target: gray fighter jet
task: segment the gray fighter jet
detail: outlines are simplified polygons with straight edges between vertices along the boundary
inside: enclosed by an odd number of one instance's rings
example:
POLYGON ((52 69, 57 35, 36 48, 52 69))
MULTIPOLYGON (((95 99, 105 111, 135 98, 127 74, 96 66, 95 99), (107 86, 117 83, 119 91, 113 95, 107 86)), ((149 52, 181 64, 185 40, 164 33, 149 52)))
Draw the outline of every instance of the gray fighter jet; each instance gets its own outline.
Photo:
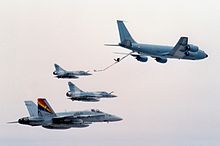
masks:
POLYGON ((21 118, 17 121, 8 123, 16 123, 33 126, 41 126, 48 129, 63 129, 76 128, 80 128, 87 127, 94 122, 111 122, 118 121, 122 120, 122 118, 109 114, 103 112, 98 110, 90 109, 92 110, 79 111, 71 112, 55 113, 54 111, 49 104, 46 99, 42 98, 38 98, 38 108, 35 103, 31 101, 25 101, 25 104, 27 108, 30 115, 29 117, 25 117, 21 118))
POLYGON ((96 102, 100 100, 100 98, 110 98, 117 97, 117 96, 112 94, 113 92, 108 93, 104 91, 89 92, 85 92, 81 90, 71 82, 68 82, 68 84, 70 91, 69 90, 66 94, 66 96, 70 97, 70 99, 74 101, 75 100, 87 102, 96 102))
POLYGON ((120 43, 118 44, 105 44, 108 46, 119 46, 130 50, 133 51, 129 53, 124 57, 115 59, 116 63, 120 61, 129 55, 133 56, 137 60, 141 62, 146 62, 148 61, 148 57, 150 56, 160 63, 166 63, 168 58, 184 59, 189 60, 199 60, 207 58, 208 56, 204 51, 200 50, 198 46, 191 44, 188 43, 188 37, 180 37, 179 41, 177 42, 175 46, 167 46, 148 44, 144 44, 136 42, 132 37, 123 22, 124 21, 117 20, 117 22, 120 38, 120 43))
POLYGON ((55 71, 53 72, 53 76, 54 75, 58 78, 71 78, 75 79, 80 78, 77 76, 85 76, 92 75, 92 74, 88 72, 90 71, 67 71, 60 67, 59 65, 55 64, 54 63, 55 71))

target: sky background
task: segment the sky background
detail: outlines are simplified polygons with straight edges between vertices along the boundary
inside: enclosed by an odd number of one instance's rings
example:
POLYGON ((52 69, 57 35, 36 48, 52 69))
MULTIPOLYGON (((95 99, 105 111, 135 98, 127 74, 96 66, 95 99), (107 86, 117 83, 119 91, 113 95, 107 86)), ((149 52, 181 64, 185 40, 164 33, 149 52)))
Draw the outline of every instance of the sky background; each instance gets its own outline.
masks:
POLYGON ((14 145, 21 146, 61 145, 72 146, 91 145, 89 146, 136 145, 161 146, 220 146, 220 82, 219 78, 220 72, 220 52, 219 48, 220 28, 220 9, 218 0, 187 0, 183 1, 177 0, 113 0, 109 1, 103 0, 22 0, 1 0, 0 5, 0 64, 1 68, 0 75, 1 80, 0 85, 1 89, 0 96, 0 145, 10 146, 14 145), (67 80, 58 80, 53 77, 54 63, 60 64, 64 68, 70 70, 88 70, 101 69, 113 63, 113 59, 120 56, 111 52, 129 52, 128 50, 118 47, 104 47, 104 43, 119 43, 119 37, 116 23, 116 19, 127 20, 126 25, 137 42, 165 45, 175 45, 181 36, 188 36, 190 43, 196 44, 210 56, 206 60, 194 61, 169 59, 166 64, 159 64, 151 57, 147 63, 141 63, 130 57, 106 71, 97 73, 91 76, 72 81, 83 90, 88 91, 104 90, 113 92, 119 97, 112 99, 104 99, 97 103, 72 102, 66 98, 65 94, 68 89, 67 80), (79 129, 74 128, 66 130, 50 130, 39 127, 33 127, 17 124, 7 125, 7 121, 14 121, 24 116, 29 116, 23 100, 32 100, 36 102, 37 97, 46 97, 56 112, 82 110, 94 108, 122 117, 123 121, 111 123, 96 123, 87 128, 79 129))

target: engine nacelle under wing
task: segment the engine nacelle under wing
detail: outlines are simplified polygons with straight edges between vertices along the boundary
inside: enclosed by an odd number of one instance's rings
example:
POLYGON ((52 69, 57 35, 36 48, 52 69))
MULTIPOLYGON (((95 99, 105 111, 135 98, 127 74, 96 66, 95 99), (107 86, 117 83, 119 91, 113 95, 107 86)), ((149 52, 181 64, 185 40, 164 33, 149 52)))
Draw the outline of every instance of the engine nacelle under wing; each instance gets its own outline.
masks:
POLYGON ((158 56, 155 60, 160 63, 166 63, 167 61, 167 59, 165 58, 158 58, 158 56))
POLYGON ((143 56, 139 55, 135 57, 137 58, 136 59, 141 62, 147 62, 148 61, 148 57, 147 56, 143 56))
POLYGON ((68 129, 72 127, 71 126, 63 125, 43 125, 42 127, 46 128, 47 129, 62 129, 60 130, 64 129, 68 129))

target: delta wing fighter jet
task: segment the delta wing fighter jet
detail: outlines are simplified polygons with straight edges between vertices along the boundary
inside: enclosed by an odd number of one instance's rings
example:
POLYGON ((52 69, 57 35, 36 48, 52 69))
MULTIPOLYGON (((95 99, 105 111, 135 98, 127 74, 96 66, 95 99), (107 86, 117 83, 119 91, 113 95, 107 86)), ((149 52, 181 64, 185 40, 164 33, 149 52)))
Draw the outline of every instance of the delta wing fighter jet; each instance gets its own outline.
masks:
POLYGON ((85 76, 92 75, 92 74, 88 72, 90 71, 67 71, 60 67, 59 65, 55 64, 54 63, 55 71, 53 72, 53 76, 54 75, 58 78, 71 78, 76 79, 80 77, 78 76, 85 76))
POLYGON ((120 43, 115 45, 110 44, 106 44, 106 46, 119 46, 128 49, 132 51, 124 57, 115 59, 116 63, 120 61, 129 55, 130 55, 136 58, 136 60, 140 61, 141 62, 147 62, 148 60, 148 56, 150 56, 160 63, 166 63, 168 58, 184 59, 191 60, 200 60, 208 57, 208 56, 204 51, 200 50, 198 46, 192 44, 188 44, 188 37, 181 37, 175 46, 164 46, 160 45, 144 44, 139 43, 134 40, 127 29, 123 21, 117 20, 117 22, 120 38, 120 43))
POLYGON ((25 101, 25 104, 27 108, 30 115, 29 117, 25 117, 21 118, 17 121, 8 123, 16 123, 33 126, 41 126, 48 129, 61 129, 78 128, 82 128, 87 127, 94 122, 111 122, 123 120, 121 118, 110 114, 105 113, 101 111, 92 109, 91 110, 79 111, 71 112, 55 113, 54 111, 49 104, 46 99, 42 98, 38 98, 38 107, 34 102, 30 101, 25 101))
POLYGON ((75 100, 87 102, 97 102, 101 99, 99 98, 110 98, 117 97, 117 96, 112 94, 113 92, 108 93, 104 91, 89 92, 85 92, 81 90, 75 85, 71 82, 68 82, 69 90, 71 90, 66 93, 66 96, 70 97, 70 99, 74 101, 75 100))

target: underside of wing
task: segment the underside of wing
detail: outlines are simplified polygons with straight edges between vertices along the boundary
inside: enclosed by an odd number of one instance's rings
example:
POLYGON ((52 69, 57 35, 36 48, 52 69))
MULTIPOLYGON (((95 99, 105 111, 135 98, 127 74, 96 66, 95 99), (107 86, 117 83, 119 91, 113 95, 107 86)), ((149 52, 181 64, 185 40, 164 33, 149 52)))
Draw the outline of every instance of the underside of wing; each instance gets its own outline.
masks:
POLYGON ((80 120, 80 117, 72 115, 70 116, 63 116, 55 117, 52 119, 53 123, 58 123, 56 124, 65 123, 75 123, 75 124, 79 123, 83 123, 84 122, 81 118, 80 120))
POLYGON ((185 56, 186 47, 188 44, 188 37, 181 37, 173 49, 171 50, 170 55, 171 56, 178 58, 181 58, 185 56))
POLYGON ((170 52, 163 52, 165 53, 160 53, 157 55, 149 55, 153 58, 168 58, 166 57, 170 56, 170 52))
POLYGON ((100 100, 99 98, 94 95, 84 95, 80 94, 82 95, 75 95, 69 98, 70 99, 74 101, 74 100, 78 101, 91 102, 96 102, 100 100))
POLYGON ((135 57, 139 55, 141 55, 135 52, 128 53, 120 52, 114 52, 114 54, 127 55, 129 54, 130 55, 135 57))
POLYGON ((75 73, 70 72, 68 73, 66 73, 65 76, 73 78, 77 78, 79 77, 74 74, 75 73))
POLYGON ((81 118, 73 116, 62 116, 60 117, 56 117, 52 119, 53 124, 51 125, 45 126, 47 127, 43 126, 46 128, 51 128, 53 129, 62 128, 62 126, 70 125, 68 127, 68 128, 73 127, 81 128, 86 127, 87 127, 93 122, 89 122, 85 121, 81 118))
POLYGON ((75 100, 87 102, 96 102, 100 100, 100 99, 94 96, 95 97, 88 96, 84 96, 86 97, 78 97, 73 99, 75 100))
POLYGON ((82 120, 86 118, 92 118, 96 117, 96 118, 104 116, 103 114, 97 114, 93 115, 78 115, 74 116, 74 118, 81 119, 82 120))
POLYGON ((61 116, 55 117, 54 116, 53 121, 65 121, 66 119, 66 121, 75 119, 76 118, 72 115, 70 116, 61 116))

